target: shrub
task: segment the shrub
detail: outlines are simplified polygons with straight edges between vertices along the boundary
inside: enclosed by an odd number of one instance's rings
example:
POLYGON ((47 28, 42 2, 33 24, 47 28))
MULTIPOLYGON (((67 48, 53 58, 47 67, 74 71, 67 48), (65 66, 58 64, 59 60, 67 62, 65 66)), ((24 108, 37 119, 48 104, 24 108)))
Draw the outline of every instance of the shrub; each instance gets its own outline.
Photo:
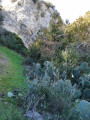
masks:
POLYGON ((75 103, 75 107, 70 111, 70 115, 68 119, 71 120, 89 120, 90 118, 90 103, 84 100, 79 101, 81 102, 75 103))
POLYGON ((39 0, 33 0, 34 4, 35 3, 39 0))
POLYGON ((26 64, 32 64, 33 62, 38 63, 40 63, 42 65, 44 61, 50 60, 51 59, 49 55, 44 53, 43 54, 44 49, 42 45, 44 43, 41 41, 37 41, 36 43, 32 44, 29 48, 28 56, 26 58, 23 63, 26 64))
POLYGON ((70 79, 71 79, 71 74, 74 68, 75 68, 79 63, 80 65, 79 60, 81 56, 77 50, 76 49, 76 48, 69 45, 68 44, 67 39, 64 43, 64 40, 59 46, 58 44, 55 48, 55 52, 53 57, 53 61, 55 65, 55 66, 60 68, 61 73, 64 71, 66 71, 67 75, 67 78, 70 79))
POLYGON ((2 26, 3 16, 0 12, 0 26, 1 24, 2 26))
POLYGON ((85 40, 87 40, 89 37, 89 33, 88 29, 90 25, 90 20, 89 15, 90 17, 90 11, 89 11, 83 16, 85 17, 79 17, 76 21, 71 24, 67 24, 69 25, 65 28, 65 33, 66 33, 70 42, 74 42, 80 40, 80 41, 85 40))
POLYGON ((0 4, 0 25, 4 24, 3 23, 3 18, 4 20, 2 13, 2 6, 0 4))
POLYGON ((23 63, 26 64, 32 64, 34 61, 35 63, 38 62, 39 59, 40 61, 41 54, 40 49, 34 44, 32 44, 29 48, 28 56, 26 57, 23 63))
POLYGON ((54 15, 53 15, 51 20, 50 23, 50 28, 49 29, 43 28, 38 31, 37 40, 43 40, 50 41, 59 42, 63 41, 64 37, 64 32, 62 26, 63 26, 63 22, 61 18, 58 14, 59 13, 54 13, 54 15))
POLYGON ((41 55, 39 47, 34 44, 33 45, 32 44, 30 48, 29 46, 29 57, 33 59, 34 62, 37 62, 40 58, 41 55))
POLYGON ((45 12, 43 12, 45 11, 41 12, 41 17, 45 17, 45 12))
POLYGON ((60 80, 59 71, 56 67, 55 68, 53 64, 54 63, 46 61, 48 62, 44 62, 44 66, 42 68, 41 65, 39 63, 35 64, 32 65, 27 72, 28 79, 28 83, 29 89, 28 87, 27 93, 24 99, 25 99, 25 103, 28 107, 28 111, 31 110, 33 110, 33 108, 38 111, 42 113, 44 112, 49 114, 47 117, 50 115, 51 119, 54 120, 54 118, 63 118, 65 120, 67 119, 65 118, 69 116, 69 112, 72 107, 74 101, 79 98, 81 97, 81 91, 76 89, 75 85, 73 86, 70 80, 60 80), (34 108, 34 107, 37 102, 38 101, 36 108, 34 108), (32 104, 29 104, 30 103, 32 104))
POLYGON ((51 26, 50 30, 50 34, 52 37, 52 41, 62 41, 60 40, 64 39, 63 33, 64 34, 62 29, 60 29, 59 24, 55 23, 56 22, 51 22, 50 26, 51 26))
POLYGON ((54 67, 52 62, 47 61, 46 63, 45 61, 42 68, 41 66, 38 62, 37 64, 33 63, 33 64, 30 68, 29 67, 30 71, 28 74, 30 80, 37 79, 43 79, 47 80, 48 78, 53 81, 55 81, 57 79, 58 80, 60 76, 59 75, 59 70, 55 67, 54 67))
POLYGON ((53 8, 55 6, 53 4, 49 2, 45 2, 46 5, 49 9, 49 7, 53 8))
MULTIPOLYGON (((24 43, 23 43, 21 38, 17 35, 14 33, 12 33, 6 30, 3 30, 2 34, 1 32, 0 35, 0 44, 9 48, 16 51, 17 52, 23 55, 26 55, 27 53, 27 49, 24 45, 24 43)), ((2 29, 1 27, 0 29, 2 29)))

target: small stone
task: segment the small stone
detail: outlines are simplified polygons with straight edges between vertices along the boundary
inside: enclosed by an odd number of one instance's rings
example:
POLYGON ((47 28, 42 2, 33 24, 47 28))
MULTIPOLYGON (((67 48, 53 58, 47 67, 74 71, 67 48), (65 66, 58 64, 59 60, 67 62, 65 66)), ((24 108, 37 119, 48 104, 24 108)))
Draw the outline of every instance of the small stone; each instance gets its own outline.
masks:
POLYGON ((14 95, 12 94, 14 93, 8 92, 7 96, 9 97, 13 97, 14 95))

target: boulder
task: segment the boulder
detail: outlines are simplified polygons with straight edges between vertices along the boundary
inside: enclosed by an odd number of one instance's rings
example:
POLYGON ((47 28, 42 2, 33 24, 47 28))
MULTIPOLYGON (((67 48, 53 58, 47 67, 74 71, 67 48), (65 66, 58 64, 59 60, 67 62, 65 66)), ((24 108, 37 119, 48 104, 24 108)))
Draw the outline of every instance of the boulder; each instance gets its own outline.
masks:
POLYGON ((15 95, 11 92, 8 92, 7 96, 9 97, 13 97, 15 95))

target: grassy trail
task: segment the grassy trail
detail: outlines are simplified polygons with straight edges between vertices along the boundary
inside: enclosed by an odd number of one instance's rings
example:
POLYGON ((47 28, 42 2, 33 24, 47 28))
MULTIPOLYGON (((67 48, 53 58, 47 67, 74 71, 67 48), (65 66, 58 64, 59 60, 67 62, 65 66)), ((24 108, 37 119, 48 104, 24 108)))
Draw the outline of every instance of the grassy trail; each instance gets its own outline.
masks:
POLYGON ((11 91, 15 89, 24 87, 24 88, 26 87, 26 83, 25 82, 26 78, 23 74, 23 72, 24 66, 23 68, 22 63, 23 57, 20 55, 19 55, 16 53, 12 51, 7 48, 0 46, 0 93, 3 92, 8 93, 6 92, 11 91))

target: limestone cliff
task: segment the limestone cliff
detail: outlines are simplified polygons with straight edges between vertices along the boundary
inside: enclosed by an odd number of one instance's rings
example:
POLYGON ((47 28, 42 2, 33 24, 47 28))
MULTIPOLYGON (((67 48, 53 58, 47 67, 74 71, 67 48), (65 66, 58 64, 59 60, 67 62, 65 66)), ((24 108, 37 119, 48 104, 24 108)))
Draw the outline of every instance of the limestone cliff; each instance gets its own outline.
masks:
POLYGON ((2 12, 4 17, 3 26, 3 27, 9 31, 16 33, 22 38, 24 43, 26 47, 35 40, 35 36, 38 30, 43 27, 49 27, 50 20, 51 20, 53 15, 56 11, 54 7, 52 6, 48 6, 44 1, 40 0, 8 0, 10 1, 8 5, 3 5, 3 10, 2 12))

